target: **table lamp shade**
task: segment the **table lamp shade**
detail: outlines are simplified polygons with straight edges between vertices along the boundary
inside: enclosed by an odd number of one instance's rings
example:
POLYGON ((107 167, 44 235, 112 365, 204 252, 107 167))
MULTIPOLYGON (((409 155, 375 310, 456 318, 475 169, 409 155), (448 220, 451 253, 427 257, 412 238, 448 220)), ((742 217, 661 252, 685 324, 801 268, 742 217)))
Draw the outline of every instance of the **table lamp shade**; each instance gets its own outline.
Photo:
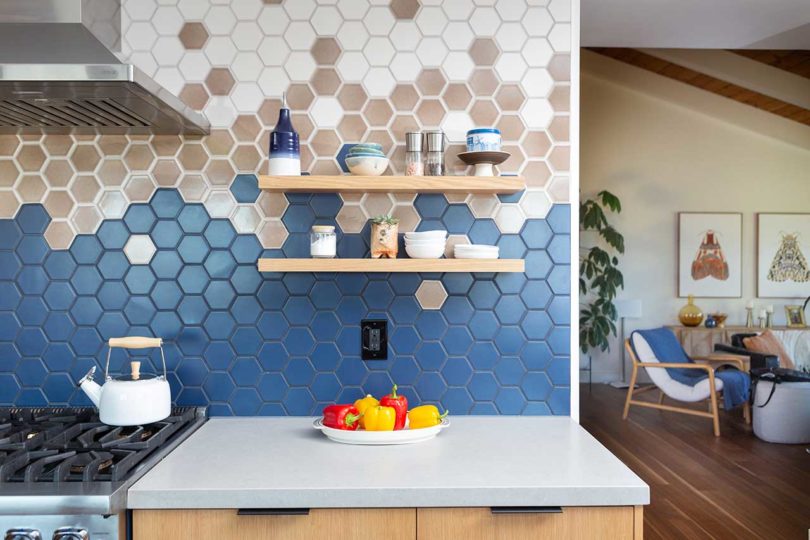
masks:
POLYGON ((631 319, 640 318, 642 317, 642 303, 640 299, 616 299, 614 302, 619 318, 631 319))

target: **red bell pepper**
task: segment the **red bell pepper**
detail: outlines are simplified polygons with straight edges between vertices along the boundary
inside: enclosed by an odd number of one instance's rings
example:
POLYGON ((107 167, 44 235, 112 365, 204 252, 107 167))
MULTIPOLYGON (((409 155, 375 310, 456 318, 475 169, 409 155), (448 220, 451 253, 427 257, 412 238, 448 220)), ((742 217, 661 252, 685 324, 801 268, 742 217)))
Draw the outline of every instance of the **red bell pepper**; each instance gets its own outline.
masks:
POLYGON ((380 401, 380 406, 389 407, 394 408, 396 415, 394 430, 400 430, 404 428, 407 417, 408 406, 408 402, 405 396, 397 394, 397 385, 395 384, 392 389, 391 394, 382 397, 380 401))
POLYGON ((359 427, 359 420, 361 416, 357 408, 350 404, 339 404, 326 407, 323 411, 323 425, 334 429, 354 431, 359 427))

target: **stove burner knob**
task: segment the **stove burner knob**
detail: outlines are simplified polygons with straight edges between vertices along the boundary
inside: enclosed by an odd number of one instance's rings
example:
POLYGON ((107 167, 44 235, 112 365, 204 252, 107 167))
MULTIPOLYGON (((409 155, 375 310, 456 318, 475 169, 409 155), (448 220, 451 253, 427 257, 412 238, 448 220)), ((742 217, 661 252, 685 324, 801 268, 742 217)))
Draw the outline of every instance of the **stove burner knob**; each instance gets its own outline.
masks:
POLYGON ((91 539, 87 530, 79 527, 72 527, 68 526, 66 527, 61 527, 56 530, 53 535, 52 540, 88 540, 91 539))
POLYGON ((6 540, 42 540, 42 536, 39 530, 20 527, 22 528, 13 528, 6 531, 4 538, 6 540))

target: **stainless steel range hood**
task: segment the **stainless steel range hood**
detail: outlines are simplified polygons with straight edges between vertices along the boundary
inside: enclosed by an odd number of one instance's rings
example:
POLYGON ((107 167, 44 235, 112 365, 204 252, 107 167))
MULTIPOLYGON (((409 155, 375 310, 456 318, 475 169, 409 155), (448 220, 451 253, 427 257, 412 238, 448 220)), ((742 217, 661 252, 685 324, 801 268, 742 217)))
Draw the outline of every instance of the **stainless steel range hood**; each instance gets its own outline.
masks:
POLYGON ((209 133, 210 125, 204 116, 191 109, 133 65, 121 63, 97 36, 113 47, 120 41, 120 33, 115 33, 116 23, 120 29, 120 0, 0 0, 0 133, 41 131, 63 133, 93 131, 104 133, 144 133, 202 135, 209 133), (96 25, 96 36, 85 23, 98 13, 107 14, 108 20, 96 25))

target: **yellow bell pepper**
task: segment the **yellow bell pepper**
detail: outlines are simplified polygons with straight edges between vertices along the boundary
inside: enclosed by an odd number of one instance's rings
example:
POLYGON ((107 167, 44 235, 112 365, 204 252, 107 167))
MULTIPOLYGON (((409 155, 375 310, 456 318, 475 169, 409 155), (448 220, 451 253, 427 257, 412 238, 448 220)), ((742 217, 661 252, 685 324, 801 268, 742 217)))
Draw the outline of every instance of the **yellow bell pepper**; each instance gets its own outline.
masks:
POLYGON ((377 406, 373 406, 368 408, 367 408, 363 417, 365 421, 365 429, 368 431, 393 431, 396 418, 395 410, 391 407, 377 406))
POLYGON ((361 428, 365 428, 364 414, 368 408, 375 407, 379 405, 379 401, 370 394, 368 394, 363 398, 359 399, 354 402, 354 406, 359 412, 361 416, 359 422, 361 428))
POLYGON ((430 405, 424 405, 411 409, 408 413, 409 425, 409 429, 416 429, 432 427, 437 425, 449 414, 449 410, 442 414, 439 413, 437 407, 430 405))

